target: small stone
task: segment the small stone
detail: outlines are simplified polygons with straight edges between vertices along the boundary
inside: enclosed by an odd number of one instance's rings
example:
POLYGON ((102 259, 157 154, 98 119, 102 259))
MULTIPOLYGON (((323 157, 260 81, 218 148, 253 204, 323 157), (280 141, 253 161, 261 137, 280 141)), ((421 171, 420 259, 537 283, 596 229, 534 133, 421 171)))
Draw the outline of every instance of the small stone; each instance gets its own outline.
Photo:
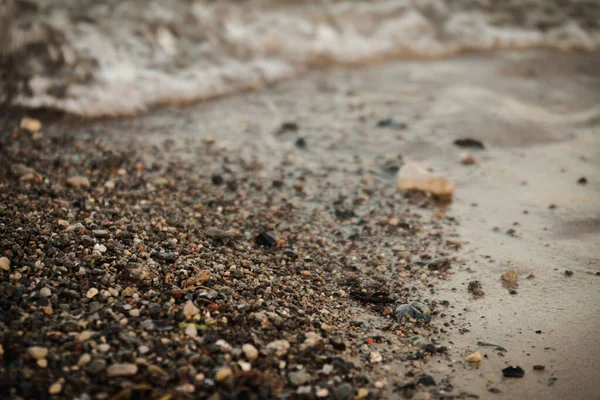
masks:
POLYGON ((346 383, 338 385, 335 389, 334 394, 334 398, 337 400, 345 400, 351 398, 354 392, 354 390, 352 386, 346 383))
POLYGON ((436 386, 436 383, 432 376, 425 375, 418 379, 417 384, 417 385, 432 386, 436 386))
POLYGON ((40 359, 36 361, 36 364, 41 368, 46 368, 48 364, 48 363, 47 359, 40 359))
POLYGON ((215 373, 215 379, 217 382, 221 382, 227 379, 233 375, 233 372, 231 368, 225 367, 220 369, 215 373))
POLYGON ((87 372, 93 375, 95 375, 103 371, 106 367, 106 361, 102 359, 96 359, 92 361, 91 362, 87 368, 87 372))
POLYGON ((10 269, 11 262, 10 261, 7 257, 1 257, 0 260, 0 269, 5 271, 9 271, 10 269))
POLYGON ((247 372, 251 370, 252 368, 252 367, 251 363, 244 361, 240 360, 239 362, 238 360, 238 364, 242 370, 243 371, 247 372))
POLYGON ((194 393, 195 389, 195 387, 193 384, 187 383, 176 387, 176 391, 180 393, 189 394, 194 393))
POLYGON ((378 363, 383 361, 383 357, 382 356, 379 352, 375 351, 374 351, 370 353, 369 357, 370 363, 378 363))
POLYGON ((105 253, 107 251, 107 247, 105 245, 101 244, 95 244, 93 248, 94 251, 97 251, 101 253, 105 253))
POLYGON ((463 165, 472 165, 476 163, 476 161, 475 157, 471 154, 467 152, 463 152, 465 153, 461 153, 460 158, 460 163, 463 165))
POLYGON ((51 290, 49 288, 45 287, 40 290, 40 295, 44 297, 50 297, 52 294, 51 290))
POLYGON ((266 346, 266 351, 271 354, 273 354, 277 356, 281 356, 286 355, 290 347, 290 345, 289 341, 285 340, 277 340, 270 343, 266 346))
POLYGON ((67 179, 66 183, 70 186, 78 188, 89 188, 90 186, 90 182, 88 178, 83 176, 74 176, 67 179))
POLYGON ((325 388, 321 388, 316 391, 316 393, 315 393, 318 398, 324 398, 328 396, 329 394, 329 390, 325 388))
POLYGON ((24 129, 32 133, 38 132, 41 129, 42 125, 41 121, 37 119, 26 117, 21 120, 20 124, 20 128, 24 129))
POLYGON ((473 290, 473 296, 480 297, 484 295, 485 293, 481 288, 477 288, 473 290))
POLYGON ((48 354, 48 349, 44 347, 34 346, 28 348, 28 354, 33 358, 37 360, 46 358, 48 354))
POLYGON ((136 364, 128 363, 121 364, 114 364, 107 368, 107 376, 111 377, 118 376, 130 376, 135 375, 138 371, 138 367, 136 364))
POLYGON ((314 397, 312 394, 312 388, 309 384, 305 386, 299 386, 296 392, 298 396, 298 398, 306 400, 313 399, 314 397))
POLYGON ((503 369, 502 372, 504 377, 511 378, 521 378, 524 376, 525 372, 523 369, 517 366, 510 366, 508 367, 503 369))
POLYGON ((189 320, 199 313, 199 310, 190 299, 185 304, 183 308, 183 312, 187 320, 189 320))
POLYGON ((516 282, 518 278, 518 274, 516 270, 514 269, 506 271, 502 274, 502 280, 506 281, 507 282, 516 282))
POLYGON ((79 367, 83 367, 89 364, 92 360, 91 354, 85 353, 79 358, 78 363, 79 367))
POLYGON ((247 343, 242 346, 242 350, 245 356, 248 360, 252 361, 257 359, 259 354, 257 349, 256 348, 256 347, 251 344, 247 343))
POLYGON ((62 389, 62 385, 60 382, 56 382, 51 385, 48 390, 49 394, 54 395, 61 393, 62 389))
POLYGON ((300 351, 305 350, 308 348, 314 347, 316 345, 322 340, 321 336, 313 332, 308 332, 304 335, 306 336, 305 340, 300 346, 300 351))
POLYGON ((81 342, 84 342, 90 339, 95 333, 96 332, 85 330, 87 331, 82 331, 78 336, 77 340, 81 342))
POLYGON ((83 224, 78 222, 67 227, 65 230, 66 233, 69 233, 77 231, 85 231, 85 228, 83 224))
POLYGON ((70 224, 70 222, 66 220, 61 219, 60 218, 57 222, 58 225, 62 227, 68 227, 70 224))
POLYGON ((299 386, 304 384, 310 381, 312 377, 304 370, 300 370, 302 371, 292 372, 288 374, 288 379, 291 384, 295 386, 299 386))
POLYGON ((355 398, 357 399, 361 399, 366 398, 369 396, 369 391, 367 390, 368 389, 360 388, 355 398))
POLYGON ((586 177, 582 177, 576 182, 581 185, 585 185, 589 182, 588 181, 586 177))
POLYGON ((402 192, 417 191, 429 192, 437 196, 444 197, 448 197, 452 196, 454 189, 454 185, 452 181, 446 178, 432 174, 420 165, 414 162, 406 162, 398 172, 396 183, 397 189, 402 192))
POLYGON ((402 320, 404 316, 408 316, 411 318, 425 320, 423 321, 428 322, 432 319, 429 315, 421 313, 418 309, 413 306, 407 304, 403 304, 394 309, 394 314, 397 319, 402 320))
POLYGON ((134 291, 131 287, 127 287, 122 291, 121 295, 124 297, 131 297, 133 296, 135 292, 134 291))
POLYGON ((185 332, 185 334, 190 337, 194 338, 198 336, 198 333, 197 328, 194 324, 190 324, 186 327, 185 332))
POLYGON ((455 145, 462 148, 468 148, 472 149, 481 150, 485 149, 485 148, 484 144, 480 141, 476 139, 468 138, 461 138, 454 141, 454 145, 455 145))
POLYGON ((139 317, 140 315, 140 310, 138 309, 133 309, 129 311, 129 315, 132 317, 139 317))
POLYGON ((276 239, 270 234, 266 232, 260 232, 255 239, 256 243, 263 246, 268 247, 273 247, 276 243, 276 239))
POLYGON ((482 358, 480 352, 475 352, 466 357, 465 360, 468 362, 477 363, 481 362, 482 358))
POLYGON ((110 351, 110 344, 106 343, 102 343, 101 345, 98 345, 98 351, 101 353, 106 353, 109 349, 110 351))
POLYGON ((545 366, 543 365, 535 365, 534 364, 533 369, 537 371, 541 371, 545 370, 545 366))
POLYGON ((565 276, 569 277, 573 276, 574 272, 573 274, 573 271, 567 270, 566 269, 564 273, 565 275, 565 276))
POLYGON ((91 288, 87 291, 86 296, 89 299, 91 299, 96 296, 99 292, 99 290, 95 288, 91 288))

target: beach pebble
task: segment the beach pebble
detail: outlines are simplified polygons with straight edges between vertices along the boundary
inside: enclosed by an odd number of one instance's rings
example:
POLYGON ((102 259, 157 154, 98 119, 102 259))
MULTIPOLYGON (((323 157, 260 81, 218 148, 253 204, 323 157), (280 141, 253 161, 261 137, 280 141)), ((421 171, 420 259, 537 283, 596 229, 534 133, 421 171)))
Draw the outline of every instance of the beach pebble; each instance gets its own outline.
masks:
POLYGON ((252 361, 257 359, 259 354, 258 351, 254 345, 247 343, 242 346, 242 350, 245 356, 248 360, 252 361))
POLYGON ((300 370, 302 371, 292 372, 288 374, 288 379, 291 384, 295 386, 299 386, 304 384, 310 381, 312 377, 304 370, 300 370))
POLYGON ((475 157, 471 154, 467 152, 463 152, 465 153, 461 153, 460 158, 460 163, 463 165, 472 165, 476 163, 476 161, 475 157))
POLYGON ((451 180, 431 173, 420 165, 414 162, 408 162, 402 166, 398 173, 396 183, 397 189, 402 192, 412 191, 414 190, 418 191, 429 192, 435 195, 443 197, 448 197, 452 195, 454 191, 454 185, 451 180))
POLYGON ((198 333, 197 328, 194 324, 190 324, 186 327, 185 332, 185 334, 190 337, 194 338, 198 336, 198 333))
POLYGON ((95 288, 91 288, 87 291, 86 296, 89 299, 91 299, 98 294, 99 290, 95 288))
POLYGON ((20 128, 24 129, 32 133, 37 132, 41 129, 42 125, 41 121, 37 119, 26 117, 20 121, 20 128))
POLYGON ((185 304, 183 308, 183 312, 187 320, 194 318, 192 317, 196 315, 199 313, 199 310, 190 299, 185 304))
POLYGON ((92 360, 91 354, 85 353, 83 354, 82 354, 78 361, 78 365, 81 367, 83 367, 89 364, 92 360))
POLYGON ((402 304, 395 309, 394 312, 395 317, 402 320, 405 315, 409 316, 411 318, 417 319, 421 319, 427 322, 431 320, 430 316, 421 312, 413 306, 406 304, 402 304))
POLYGON ((273 354, 277 356, 281 356, 286 355, 290 347, 290 345, 289 341, 285 340, 277 340, 270 343, 266 346, 266 351, 271 354, 273 354))
POLYGON ((49 387, 48 392, 49 394, 54 395, 61 393, 62 389, 62 384, 59 382, 55 382, 57 383, 54 383, 49 387))
POLYGON ((34 346, 28 348, 28 354, 33 358, 37 360, 42 359, 47 357, 48 353, 48 349, 44 347, 34 346))
POLYGON ((329 390, 325 388, 320 388, 322 389, 318 389, 315 394, 318 398, 324 398, 328 396, 329 394, 329 390))
POLYGON ((75 176, 68 178, 66 182, 69 186, 80 188, 86 188, 90 187, 90 182, 88 178, 83 176, 75 176))
POLYGON ((215 379, 217 382, 221 382, 232 376, 233 372, 231 368, 226 367, 219 369, 215 374, 215 379))
POLYGON ((1 257, 0 260, 0 269, 5 271, 9 271, 10 269, 11 262, 10 261, 7 257, 1 257))
POLYGON ((94 360, 90 362, 87 368, 87 372, 93 375, 95 375, 103 371, 106 367, 106 361, 102 359, 94 359, 94 360))
POLYGON ((465 359, 467 362, 471 362, 476 363, 481 362, 482 358, 480 352, 475 352, 466 357, 465 359))
POLYGON ((506 281, 507 282, 516 282, 518 278, 518 274, 516 270, 515 269, 511 269, 513 270, 510 270, 503 272, 501 276, 502 280, 506 281))
POLYGON ((381 354, 379 352, 375 351, 374 351, 370 353, 369 357, 370 363, 377 363, 382 362, 383 358, 381 354))
POLYGON ((95 244, 93 248, 94 251, 97 251, 101 253, 105 253, 107 251, 107 247, 105 245, 101 244, 95 244))
POLYGON ((40 290, 40 295, 44 297, 50 297, 52 294, 51 290, 49 288, 45 287, 40 290))
POLYGON ((138 367, 136 364, 128 363, 124 363, 122 364, 114 364, 108 367, 107 372, 107 376, 111 377, 118 376, 128 376, 135 375, 138 371, 138 367))

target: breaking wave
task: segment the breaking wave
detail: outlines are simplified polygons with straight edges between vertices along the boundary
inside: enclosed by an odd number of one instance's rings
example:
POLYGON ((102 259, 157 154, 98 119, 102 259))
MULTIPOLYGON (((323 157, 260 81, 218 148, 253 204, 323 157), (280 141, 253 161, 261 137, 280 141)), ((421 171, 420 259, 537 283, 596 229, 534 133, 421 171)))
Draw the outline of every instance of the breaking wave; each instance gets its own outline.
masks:
POLYGON ((158 104, 190 102, 252 89, 296 76, 309 68, 332 65, 357 65, 394 58, 433 58, 446 57, 469 51, 484 51, 500 49, 549 48, 559 50, 597 51, 600 47, 600 3, 595 1, 523 0, 508 1, 464 0, 385 0, 375 1, 277 0, 215 1, 171 0, 65 0, 43 1, 0 0, 0 102, 34 108, 47 107, 89 117, 136 114, 158 104))

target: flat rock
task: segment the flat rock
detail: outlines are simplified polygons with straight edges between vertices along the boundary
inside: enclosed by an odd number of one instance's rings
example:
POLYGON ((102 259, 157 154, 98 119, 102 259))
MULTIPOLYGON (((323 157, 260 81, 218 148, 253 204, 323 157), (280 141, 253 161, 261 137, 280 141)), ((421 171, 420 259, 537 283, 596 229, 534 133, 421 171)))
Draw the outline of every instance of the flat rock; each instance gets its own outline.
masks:
POLYGON ((398 173, 396 183, 397 189, 402 192, 415 191, 429 192, 434 195, 442 197, 451 197, 454 191, 454 184, 450 179, 440 176, 431 173, 419 164, 412 162, 408 162, 402 166, 398 173))

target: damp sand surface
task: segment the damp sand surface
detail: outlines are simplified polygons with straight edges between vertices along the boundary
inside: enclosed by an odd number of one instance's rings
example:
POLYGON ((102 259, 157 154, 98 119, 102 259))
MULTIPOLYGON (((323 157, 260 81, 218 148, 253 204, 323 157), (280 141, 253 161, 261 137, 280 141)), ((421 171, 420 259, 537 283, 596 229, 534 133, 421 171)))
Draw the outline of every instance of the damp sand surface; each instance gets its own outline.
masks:
MULTIPOLYGON (((283 236, 291 243, 302 243, 313 258, 305 267, 288 261, 300 276, 313 276, 311 285, 301 287, 313 294, 324 288, 332 332, 320 325, 314 330, 321 335, 340 335, 352 349, 345 354, 368 378, 368 382, 354 377, 351 384, 383 398, 413 394, 409 384, 425 373, 436 379, 436 387, 416 387, 419 397, 476 396, 483 398, 593 398, 600 389, 594 374, 600 367, 598 303, 600 262, 595 246, 600 240, 600 210, 598 172, 600 168, 600 58, 594 54, 530 51, 467 55, 433 62, 403 61, 365 68, 314 71, 304 78, 252 93, 196 105, 155 109, 145 116, 119 120, 84 121, 70 117, 48 124, 56 133, 67 128, 75 140, 69 144, 102 142, 106 148, 137 148, 146 165, 169 165, 153 185, 196 185, 192 179, 210 180, 212 176, 239 177, 256 186, 257 180, 295 182, 288 196, 298 209, 295 219, 283 209, 271 215, 272 205, 253 194, 215 210, 198 208, 197 213, 207 215, 197 228, 204 232, 207 224, 232 225, 252 235, 266 224, 269 229, 287 227, 283 236), (434 300, 434 329, 410 324, 409 333, 450 350, 411 361, 414 348, 383 307, 343 296, 338 292, 354 286, 369 294, 379 287, 396 300, 434 300), (455 193, 451 204, 432 203, 425 198, 395 194, 395 171, 404 161, 416 161, 455 181, 455 193), (459 163, 463 150, 452 143, 459 138, 474 138, 484 143, 484 150, 469 150, 477 162, 471 166, 459 163), (428 256, 452 257, 454 274, 425 274, 428 256), (260 211, 252 224, 218 215, 230 207, 234 215, 250 204, 260 211), (515 364, 526 370, 523 379, 503 379, 501 369, 515 364), (513 267, 519 274, 517 285, 504 287, 499 275, 513 267), (469 281, 479 280, 486 295, 476 299, 467 290, 469 281), (462 359, 475 350, 485 356, 479 365, 469 365, 462 359), (227 167, 224 152, 247 164, 227 167), (382 362, 368 362, 374 349, 382 354, 382 362), (217 150, 196 150, 196 146, 213 142, 217 150), (478 341, 497 344, 506 350, 478 345, 478 341), (291 238, 301 225, 306 237, 291 238), (384 119, 392 119, 392 126, 377 126, 384 119), (533 371, 533 365, 545 365, 544 371, 533 371), (410 235, 397 226, 404 221, 410 235)), ((291 310, 294 322, 281 331, 264 329, 263 337, 241 337, 262 345, 285 336, 296 352, 305 337, 281 333, 286 329, 296 332, 309 330, 290 304, 277 304, 291 310)), ((264 263, 277 261, 281 268, 270 279, 279 284, 299 284, 295 277, 288 280, 282 260, 248 247, 249 255, 264 263)), ((144 201, 167 210, 181 210, 180 198, 160 189, 144 201)), ((227 316, 246 310, 227 296, 219 299, 227 316)), ((228 198, 208 185, 188 198, 228 198)), ((312 294, 305 301, 301 315, 323 315, 323 309, 312 305, 312 294)), ((210 266, 218 285, 226 286, 229 278, 210 266)), ((296 354, 316 377, 317 362, 296 354)), ((158 265, 168 264, 166 254, 157 258, 158 265)), ((221 250, 222 260, 232 257, 231 251, 221 250)), ((222 333, 227 340, 236 343, 235 335, 222 333)), ((197 384, 197 391, 211 392, 210 388, 197 384)), ((273 364, 261 364, 260 369, 278 368, 273 364)), ((131 356, 118 353, 115 362, 131 356)), ((185 235, 186 224, 177 227, 185 235)), ((174 223, 157 219, 164 226, 174 223)), ((91 184, 102 186, 97 178, 91 184)))

